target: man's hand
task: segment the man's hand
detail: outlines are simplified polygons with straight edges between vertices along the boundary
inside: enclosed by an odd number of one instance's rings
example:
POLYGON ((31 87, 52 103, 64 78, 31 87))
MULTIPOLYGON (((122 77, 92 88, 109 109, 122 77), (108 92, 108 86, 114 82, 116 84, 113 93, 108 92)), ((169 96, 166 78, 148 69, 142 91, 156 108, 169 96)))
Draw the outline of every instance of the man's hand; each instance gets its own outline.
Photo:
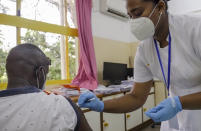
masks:
POLYGON ((84 108, 88 108, 95 111, 100 112, 102 112, 104 108, 104 103, 97 98, 96 95, 91 92, 86 92, 88 93, 81 94, 78 100, 78 102, 79 106, 84 108))
POLYGON ((166 99, 163 101, 157 106, 151 109, 145 113, 145 114, 156 122, 159 122, 169 120, 175 116, 178 112, 182 111, 182 106, 180 100, 178 96, 174 96, 176 97, 171 97, 166 99))

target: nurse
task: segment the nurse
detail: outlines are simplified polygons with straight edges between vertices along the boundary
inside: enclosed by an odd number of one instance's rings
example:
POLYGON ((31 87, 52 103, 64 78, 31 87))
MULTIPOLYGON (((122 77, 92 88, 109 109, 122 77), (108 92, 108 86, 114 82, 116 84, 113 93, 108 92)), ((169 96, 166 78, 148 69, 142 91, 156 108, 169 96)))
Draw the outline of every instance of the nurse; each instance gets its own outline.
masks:
POLYGON ((148 116, 156 122, 162 122, 161 131, 199 131, 201 128, 201 16, 189 15, 172 15, 167 12, 167 1, 163 0, 127 0, 127 10, 129 15, 132 19, 130 23, 132 32, 141 42, 137 50, 134 67, 135 71, 134 77, 135 83, 131 93, 119 98, 105 101, 101 101, 92 93, 86 93, 81 95, 78 102, 81 107, 85 107, 99 112, 118 113, 124 113, 133 111, 141 107, 145 103, 151 88, 153 85, 153 77, 164 81, 169 93, 169 97, 163 101, 157 106, 145 113, 148 116), (93 97, 94 99, 90 101, 93 97))

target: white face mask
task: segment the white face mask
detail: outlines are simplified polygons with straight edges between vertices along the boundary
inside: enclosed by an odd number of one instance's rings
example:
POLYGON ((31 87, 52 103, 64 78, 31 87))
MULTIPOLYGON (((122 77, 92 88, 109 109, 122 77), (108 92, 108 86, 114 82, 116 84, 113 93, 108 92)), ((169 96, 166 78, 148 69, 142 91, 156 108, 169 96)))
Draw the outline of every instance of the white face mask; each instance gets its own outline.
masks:
POLYGON ((130 22, 130 26, 132 34, 140 41, 144 40, 150 37, 153 37, 155 33, 155 29, 156 29, 160 20, 162 13, 163 12, 161 12, 157 23, 155 27, 154 24, 151 20, 150 18, 152 15, 154 11, 157 6, 158 5, 156 5, 153 10, 150 14, 149 17, 142 17, 134 19, 131 19, 130 22))
POLYGON ((46 79, 47 81, 46 76, 44 72, 44 69, 42 70, 43 74, 44 82, 42 88, 43 91, 45 89, 46 79))

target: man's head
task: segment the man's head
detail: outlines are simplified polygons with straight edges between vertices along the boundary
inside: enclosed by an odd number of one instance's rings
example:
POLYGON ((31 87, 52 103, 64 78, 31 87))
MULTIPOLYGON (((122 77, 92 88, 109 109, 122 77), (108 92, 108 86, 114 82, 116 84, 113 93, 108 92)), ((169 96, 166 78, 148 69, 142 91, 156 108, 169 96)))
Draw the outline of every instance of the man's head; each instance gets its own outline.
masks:
MULTIPOLYGON (((19 81, 20 81, 22 85, 30 85, 35 86, 41 89, 42 89, 46 79, 46 76, 49 70, 49 65, 51 64, 49 58, 47 58, 43 52, 36 46, 32 44, 26 43, 27 44, 22 44, 15 47, 9 52, 6 62, 6 68, 8 79, 8 86, 10 82, 11 83, 19 83, 19 81)), ((16 85, 11 85, 14 86, 16 85)))

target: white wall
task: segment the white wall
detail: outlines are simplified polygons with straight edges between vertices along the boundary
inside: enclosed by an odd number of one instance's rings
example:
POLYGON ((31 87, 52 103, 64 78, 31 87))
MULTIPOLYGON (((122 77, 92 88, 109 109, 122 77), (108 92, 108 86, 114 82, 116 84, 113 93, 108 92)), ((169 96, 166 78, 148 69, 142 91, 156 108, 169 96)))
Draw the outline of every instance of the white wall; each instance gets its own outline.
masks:
MULTIPOLYGON (((97 37, 105 38, 107 39, 120 41, 129 43, 137 41, 130 31, 130 27, 128 23, 128 22, 123 21, 103 14, 99 11, 100 4, 100 0, 93 0, 93 4, 92 21, 93 35, 97 37)), ((190 12, 198 10, 201 10, 201 0, 172 0, 168 2, 169 8, 169 12, 172 13, 177 14, 181 14, 190 12)))
POLYGON ((100 14, 99 8, 100 0, 93 0, 94 4, 93 6, 92 19, 92 26, 93 36, 104 38, 112 40, 115 40, 130 43, 131 41, 135 41, 135 38, 133 38, 131 33, 130 31, 130 27, 127 21, 123 21, 119 19, 111 17, 112 16, 105 15, 101 13, 100 14))
POLYGON ((92 23, 93 35, 97 37, 100 37, 108 39, 120 41, 125 42, 130 42, 130 28, 128 22, 125 22, 115 18, 105 15, 99 12, 96 12, 92 14, 92 23))
POLYGON ((172 0, 168 2, 169 6, 169 12, 171 13, 178 14, 182 14, 187 13, 198 10, 201 10, 201 0, 172 0))

